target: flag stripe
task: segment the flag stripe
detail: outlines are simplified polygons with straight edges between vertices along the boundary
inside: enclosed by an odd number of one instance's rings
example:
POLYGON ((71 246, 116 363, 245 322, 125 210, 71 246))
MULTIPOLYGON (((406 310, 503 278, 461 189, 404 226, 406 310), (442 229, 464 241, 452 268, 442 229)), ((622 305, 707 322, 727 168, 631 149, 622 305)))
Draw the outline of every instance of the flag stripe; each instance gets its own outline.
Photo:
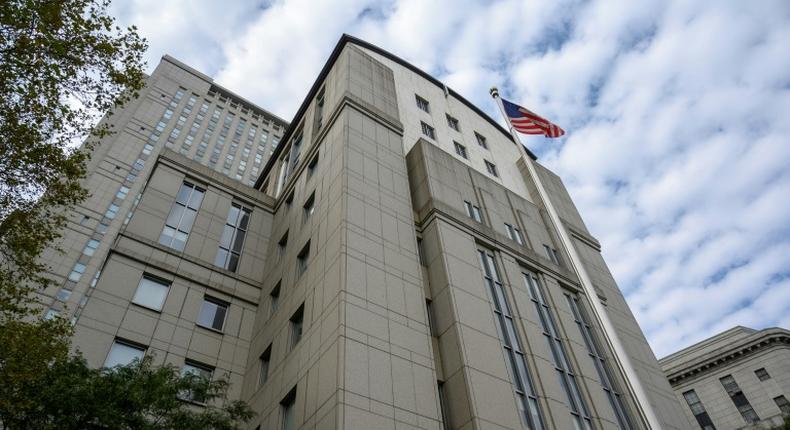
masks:
POLYGON ((558 126, 532 112, 527 109, 501 98, 508 119, 515 130, 522 133, 535 135, 542 134, 547 137, 552 138, 560 137, 565 134, 564 130, 558 126))

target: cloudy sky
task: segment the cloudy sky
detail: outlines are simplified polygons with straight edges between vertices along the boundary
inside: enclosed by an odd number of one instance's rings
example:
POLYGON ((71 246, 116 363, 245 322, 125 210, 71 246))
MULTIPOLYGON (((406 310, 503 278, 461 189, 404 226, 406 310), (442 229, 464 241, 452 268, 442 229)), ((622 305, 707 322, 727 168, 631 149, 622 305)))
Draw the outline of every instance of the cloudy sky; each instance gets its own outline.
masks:
POLYGON ((113 11, 123 23, 135 23, 151 45, 148 55, 150 70, 166 52, 214 77, 221 84, 289 120, 343 31, 370 41, 423 68, 493 115, 497 113, 486 89, 497 84, 508 96, 556 121, 570 133, 559 141, 528 140, 542 162, 562 176, 593 234, 601 240, 606 258, 658 357, 738 324, 760 328, 779 325, 790 328, 790 13, 788 1, 521 1, 410 0, 398 1, 343 0, 339 1, 292 0, 275 2, 119 0, 113 11))

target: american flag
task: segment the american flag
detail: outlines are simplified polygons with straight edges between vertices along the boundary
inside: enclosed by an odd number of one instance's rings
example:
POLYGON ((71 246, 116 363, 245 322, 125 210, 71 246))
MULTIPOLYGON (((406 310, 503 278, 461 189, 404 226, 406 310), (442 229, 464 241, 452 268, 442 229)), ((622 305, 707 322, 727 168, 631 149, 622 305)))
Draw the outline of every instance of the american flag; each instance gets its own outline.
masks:
POLYGON ((502 102, 509 121, 517 131, 526 134, 538 135, 542 133, 545 137, 552 138, 556 138, 565 134, 565 131, 558 126, 532 112, 527 109, 502 98, 502 102))

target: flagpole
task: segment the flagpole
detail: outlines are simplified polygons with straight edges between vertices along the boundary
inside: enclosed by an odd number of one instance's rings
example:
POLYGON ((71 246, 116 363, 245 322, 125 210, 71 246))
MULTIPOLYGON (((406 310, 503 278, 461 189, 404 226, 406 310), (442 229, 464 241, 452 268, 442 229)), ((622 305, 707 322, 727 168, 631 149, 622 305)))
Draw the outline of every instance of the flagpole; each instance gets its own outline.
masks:
POLYGON ((624 346, 617 335, 605 309, 594 288, 591 280, 572 241, 553 204, 539 176, 533 160, 527 153, 517 132, 510 123, 503 104, 496 87, 492 87, 490 91, 509 127, 511 133, 517 145, 530 177, 537 189, 539 196, 560 239, 561 244, 569 256, 571 265, 579 280, 582 288, 591 305, 592 313, 603 329, 603 337, 614 353, 614 360, 618 365, 631 392, 644 422, 650 430, 658 430, 662 428, 645 390, 627 353, 624 346))

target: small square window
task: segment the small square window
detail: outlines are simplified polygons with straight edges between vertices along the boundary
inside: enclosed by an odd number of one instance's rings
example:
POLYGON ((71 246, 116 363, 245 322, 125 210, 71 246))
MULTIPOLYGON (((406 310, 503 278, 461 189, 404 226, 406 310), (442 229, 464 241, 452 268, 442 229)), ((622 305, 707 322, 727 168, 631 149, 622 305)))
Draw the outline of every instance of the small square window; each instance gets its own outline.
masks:
POLYGON ((136 359, 141 360, 145 354, 146 348, 138 345, 117 339, 116 339, 111 348, 103 366, 109 368, 117 366, 125 366, 130 364, 136 359))
POLYGON ((71 273, 69 274, 68 279, 74 282, 78 282, 80 279, 86 268, 86 265, 82 263, 76 263, 71 273))
POLYGON ((475 135, 478 145, 486 149, 488 149, 487 140, 485 137, 480 134, 476 132, 475 131, 475 135))
POLYGON ((764 381, 770 379, 771 379, 771 377, 768 373, 765 368, 761 368, 754 371, 756 375, 760 381, 764 381))
POLYGON ((301 277, 307 269, 308 265, 310 250, 310 241, 308 240, 306 244, 302 248, 297 256, 297 278, 301 277))
POLYGON ((453 142, 455 150, 457 154, 465 159, 468 159, 466 148, 466 147, 457 142, 453 142))
POLYGON ((132 302, 141 306, 160 311, 162 308, 169 291, 170 284, 148 276, 143 276, 139 283, 132 302))
POLYGON ((94 255, 95 251, 99 245, 101 243, 97 240, 93 239, 90 239, 86 245, 83 250, 83 254, 87 256, 91 256, 94 255))
POLYGON ((268 379, 270 361, 271 359, 271 351, 272 347, 271 343, 262 354, 260 357, 260 363, 259 386, 264 385, 268 379))
POLYGON ((300 306, 292 316, 290 319, 290 327, 291 331, 290 336, 290 345, 291 349, 296 346, 301 339, 303 334, 304 303, 300 305, 300 306))
POLYGON ((435 132, 434 128, 427 124, 423 122, 421 122, 422 133, 426 136, 430 138, 435 140, 435 132))
POLYGON ((774 398, 774 400, 776 404, 779 408, 783 415, 790 415, 790 404, 784 395, 780 395, 780 396, 774 398))
POLYGON ((228 308, 228 303, 219 300, 205 295, 197 321, 198 325, 220 331, 223 329, 224 324, 228 308))
POLYGON ((429 102, 425 99, 415 94, 416 103, 419 109, 420 109, 428 113, 430 113, 430 111, 429 102))
POLYGON ((464 201, 465 206, 468 216, 478 222, 482 222, 481 212, 479 207, 475 205, 468 201, 464 201))
POLYGON ((485 165, 488 172, 490 174, 495 177, 499 177, 498 172, 495 164, 487 160, 483 160, 485 161, 485 165))
POLYGON ((456 131, 460 131, 459 121, 455 118, 453 117, 448 114, 446 114, 447 123, 450 128, 456 131))

